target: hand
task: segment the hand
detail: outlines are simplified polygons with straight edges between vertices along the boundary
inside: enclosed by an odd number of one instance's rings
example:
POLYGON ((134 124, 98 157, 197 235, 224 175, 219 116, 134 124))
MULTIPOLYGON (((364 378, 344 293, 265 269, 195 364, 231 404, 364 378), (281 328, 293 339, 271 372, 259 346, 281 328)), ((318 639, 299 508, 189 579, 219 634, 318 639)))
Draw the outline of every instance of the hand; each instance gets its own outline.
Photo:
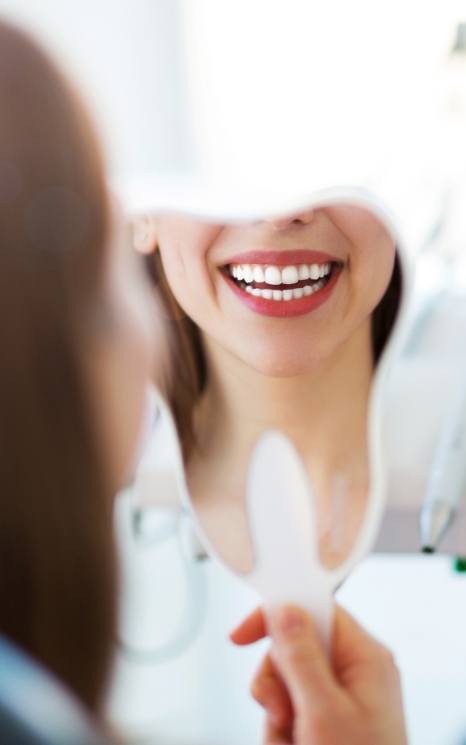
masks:
POLYGON ((252 695, 266 710, 265 745, 407 745, 399 674, 392 655, 340 607, 336 607, 331 656, 330 660, 324 649, 311 618, 305 611, 291 606, 279 610, 270 616, 268 629, 264 614, 259 608, 232 632, 231 638, 236 644, 245 645, 261 639, 270 631, 273 645, 258 670, 251 687, 252 695))

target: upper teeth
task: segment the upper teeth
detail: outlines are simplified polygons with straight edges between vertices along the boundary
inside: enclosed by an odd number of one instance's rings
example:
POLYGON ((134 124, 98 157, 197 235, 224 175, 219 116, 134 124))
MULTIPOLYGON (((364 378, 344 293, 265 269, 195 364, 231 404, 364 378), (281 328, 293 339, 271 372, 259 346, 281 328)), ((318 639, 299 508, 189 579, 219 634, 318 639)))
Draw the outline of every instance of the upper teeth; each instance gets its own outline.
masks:
POLYGON ((329 274, 331 270, 331 263, 323 264, 311 264, 291 265, 283 267, 279 267, 275 265, 239 264, 229 265, 229 273, 236 279, 241 280, 248 284, 253 282, 260 283, 265 283, 270 285, 293 284, 305 279, 317 280, 329 274))

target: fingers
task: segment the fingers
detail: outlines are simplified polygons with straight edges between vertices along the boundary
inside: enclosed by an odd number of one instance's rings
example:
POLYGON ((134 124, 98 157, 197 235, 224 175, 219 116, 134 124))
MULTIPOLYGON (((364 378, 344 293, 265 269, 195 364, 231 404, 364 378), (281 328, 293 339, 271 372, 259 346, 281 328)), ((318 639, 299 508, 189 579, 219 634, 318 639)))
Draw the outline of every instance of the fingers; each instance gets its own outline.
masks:
POLYGON ((236 645, 247 645, 255 642, 265 637, 268 634, 265 617, 261 608, 258 608, 252 613, 231 632, 230 638, 236 645))
MULTIPOLYGON (((376 661, 378 653, 382 654, 383 646, 363 628, 349 613, 339 606, 336 605, 332 645, 332 657, 333 667, 337 678, 344 674, 346 669, 353 668, 355 664, 370 664, 376 661)), ((247 645, 254 643, 268 635, 267 621, 262 608, 257 608, 231 632, 230 639, 237 645, 247 645)))
POLYGON ((251 614, 230 636, 236 644, 248 644, 261 638, 269 631, 272 638, 272 647, 259 669, 251 689, 254 697, 266 710, 265 745, 288 745, 292 743, 329 742, 374 742, 373 732, 388 732, 382 742, 407 743, 406 738, 399 676, 393 659, 388 650, 367 632, 342 608, 336 607, 331 660, 325 650, 318 632, 309 614, 301 609, 290 606, 276 611, 266 618, 260 608, 251 614))
POLYGON ((271 654, 267 654, 260 666, 251 685, 251 693, 254 699, 266 710, 269 726, 274 727, 277 733, 288 733, 293 724, 293 710, 291 701, 286 687, 270 655, 271 654))
POLYGON ((293 731, 292 727, 284 729, 277 728, 267 715, 265 723, 264 745, 292 745, 294 741, 293 738, 293 731))
POLYGON ((313 711, 322 711, 328 708, 328 703, 339 696, 339 690, 325 650, 315 626, 309 615, 301 609, 290 606, 281 609, 270 615, 270 628, 273 640, 272 652, 274 661, 289 692, 295 714, 312 715, 313 711))

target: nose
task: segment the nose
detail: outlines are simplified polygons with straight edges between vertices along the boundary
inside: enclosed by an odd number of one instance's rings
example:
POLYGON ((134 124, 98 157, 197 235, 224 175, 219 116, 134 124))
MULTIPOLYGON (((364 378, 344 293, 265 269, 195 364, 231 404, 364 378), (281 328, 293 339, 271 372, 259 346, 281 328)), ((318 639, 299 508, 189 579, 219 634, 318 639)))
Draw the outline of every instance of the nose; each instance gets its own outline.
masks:
POLYGON ((313 208, 308 210, 293 214, 283 218, 265 221, 275 230, 282 230, 290 227, 294 225, 306 225, 310 223, 314 216, 314 212, 313 208))

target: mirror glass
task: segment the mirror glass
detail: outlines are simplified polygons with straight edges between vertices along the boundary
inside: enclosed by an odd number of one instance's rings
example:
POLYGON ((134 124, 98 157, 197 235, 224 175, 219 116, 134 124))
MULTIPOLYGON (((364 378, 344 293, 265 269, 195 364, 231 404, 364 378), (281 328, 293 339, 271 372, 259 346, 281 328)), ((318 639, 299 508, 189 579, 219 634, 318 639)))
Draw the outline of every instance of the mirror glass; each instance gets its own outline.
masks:
POLYGON ((359 204, 339 203, 311 207, 284 217, 232 224, 212 224, 184 214, 157 215, 146 223, 147 267, 158 290, 169 327, 173 371, 164 393, 177 427, 191 502, 206 538, 219 556, 238 573, 250 572, 254 563, 244 502, 246 477, 252 449, 263 431, 276 428, 290 437, 303 460, 315 500, 321 562, 329 569, 341 564, 352 549, 366 512, 369 489, 369 472, 367 436, 369 399, 376 369, 395 323, 401 295, 401 269, 395 239, 379 216, 359 204))

